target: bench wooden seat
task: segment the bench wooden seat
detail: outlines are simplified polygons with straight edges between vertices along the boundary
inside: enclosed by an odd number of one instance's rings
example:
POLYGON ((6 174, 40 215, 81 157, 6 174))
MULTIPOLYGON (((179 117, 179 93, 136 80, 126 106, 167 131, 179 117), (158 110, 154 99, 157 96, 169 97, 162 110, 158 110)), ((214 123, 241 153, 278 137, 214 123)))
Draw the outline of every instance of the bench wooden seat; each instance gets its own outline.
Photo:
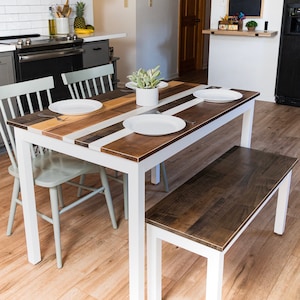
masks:
POLYGON ((298 159, 276 154, 235 146, 146 212, 147 232, 148 287, 148 299, 161 299, 161 240, 166 241, 207 258, 206 300, 222 299, 222 286, 224 255, 272 197, 278 189, 278 196, 274 232, 282 235, 284 231, 292 170, 298 159))

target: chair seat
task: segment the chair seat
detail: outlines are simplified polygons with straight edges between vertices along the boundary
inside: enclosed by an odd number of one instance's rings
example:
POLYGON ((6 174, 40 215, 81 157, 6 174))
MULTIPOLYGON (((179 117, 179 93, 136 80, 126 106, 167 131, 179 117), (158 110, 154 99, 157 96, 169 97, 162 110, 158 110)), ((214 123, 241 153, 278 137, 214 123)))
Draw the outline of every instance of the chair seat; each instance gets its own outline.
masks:
MULTIPOLYGON (((49 151, 42 155, 33 158, 33 174, 35 181, 35 183, 39 186, 50 188, 60 185, 74 178, 83 174, 94 173, 99 173, 99 166, 53 151, 49 151)), ((8 169, 11 176, 19 177, 18 170, 11 165, 8 169)))

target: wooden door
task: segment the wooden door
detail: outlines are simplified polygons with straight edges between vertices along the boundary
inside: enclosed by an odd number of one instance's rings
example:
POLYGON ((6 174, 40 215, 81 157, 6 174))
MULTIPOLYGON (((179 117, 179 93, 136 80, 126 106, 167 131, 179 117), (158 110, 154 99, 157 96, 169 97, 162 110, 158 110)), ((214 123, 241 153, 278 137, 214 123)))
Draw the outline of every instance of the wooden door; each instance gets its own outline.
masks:
POLYGON ((204 25, 205 11, 205 0, 180 0, 180 4, 179 37, 179 74, 181 75, 189 71, 203 69, 203 50, 203 38, 202 31, 204 25))

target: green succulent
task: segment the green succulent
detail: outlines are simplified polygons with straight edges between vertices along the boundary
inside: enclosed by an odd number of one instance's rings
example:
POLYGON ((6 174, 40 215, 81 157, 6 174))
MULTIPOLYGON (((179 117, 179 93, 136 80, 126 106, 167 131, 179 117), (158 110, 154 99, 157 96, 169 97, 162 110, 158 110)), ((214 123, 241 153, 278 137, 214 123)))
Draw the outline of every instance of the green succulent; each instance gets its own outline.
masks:
POLYGON ((159 71, 160 66, 158 65, 153 69, 145 70, 141 68, 137 71, 132 73, 132 75, 127 76, 128 79, 136 84, 138 88, 147 89, 151 89, 156 88, 162 79, 163 78, 159 78, 160 74, 160 69, 159 71))

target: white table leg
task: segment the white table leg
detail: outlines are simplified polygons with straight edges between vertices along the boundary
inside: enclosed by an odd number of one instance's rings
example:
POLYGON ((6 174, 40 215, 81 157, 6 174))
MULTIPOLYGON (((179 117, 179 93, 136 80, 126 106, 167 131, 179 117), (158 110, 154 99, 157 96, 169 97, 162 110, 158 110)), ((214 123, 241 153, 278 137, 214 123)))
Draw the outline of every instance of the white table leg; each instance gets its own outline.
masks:
POLYGON ((145 172, 136 166, 135 170, 130 170, 128 173, 128 193, 129 215, 129 286, 130 300, 144 300, 144 288, 145 280, 144 282, 145 260, 145 185, 145 172))
POLYGON ((35 264, 41 261, 40 244, 39 239, 37 217, 36 212, 36 208, 34 188, 31 159, 30 144, 22 139, 22 134, 24 134, 24 130, 18 129, 16 128, 15 132, 16 140, 17 153, 19 173, 21 188, 22 197, 25 232, 27 247, 28 260, 33 264, 35 264))
POLYGON ((221 300, 222 298, 222 290, 223 274, 224 260, 224 256, 223 252, 220 252, 216 250, 212 250, 213 252, 208 256, 207 261, 207 267, 206 288, 206 299, 209 300, 221 300))
POLYGON ((255 101, 252 102, 252 107, 247 111, 243 114, 243 119, 241 136, 241 140, 240 144, 243 148, 244 147, 250 148, 251 144, 252 131, 253 123, 254 111, 254 107, 255 101))
POLYGON ((159 165, 155 166, 155 167, 151 169, 151 183, 154 184, 159 184, 160 182, 160 165, 159 165))
POLYGON ((288 204, 290 189, 290 185, 291 181, 292 171, 289 172, 289 173, 281 183, 279 188, 278 190, 278 194, 276 212, 275 219, 274 232, 280 235, 284 233, 285 228, 286 216, 287 212, 288 204))

